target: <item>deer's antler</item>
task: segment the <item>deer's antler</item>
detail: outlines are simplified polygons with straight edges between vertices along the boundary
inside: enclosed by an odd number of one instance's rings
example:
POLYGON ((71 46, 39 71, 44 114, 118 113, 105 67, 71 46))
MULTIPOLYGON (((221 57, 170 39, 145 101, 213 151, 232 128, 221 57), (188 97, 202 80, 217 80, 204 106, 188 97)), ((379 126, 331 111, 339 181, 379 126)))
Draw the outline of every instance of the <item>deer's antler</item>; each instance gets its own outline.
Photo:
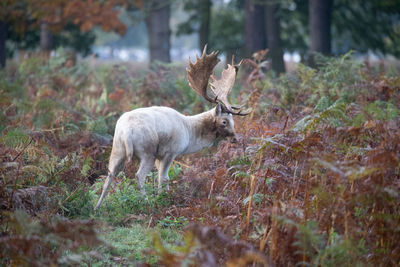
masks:
POLYGON ((252 111, 241 112, 244 105, 240 106, 234 106, 229 102, 228 97, 233 87, 236 77, 237 72, 242 62, 236 65, 233 64, 233 58, 232 60, 232 64, 228 64, 228 68, 224 69, 221 75, 221 79, 217 79, 214 74, 211 76, 212 82, 210 83, 211 89, 216 96, 217 101, 223 104, 226 111, 234 115, 243 115, 243 116, 247 115, 252 111))
POLYGON ((189 60, 190 69, 187 69, 189 84, 196 92, 210 102, 215 103, 221 103, 225 111, 234 115, 240 115, 244 116, 249 114, 251 111, 242 112, 242 108, 244 105, 238 107, 230 104, 228 97, 233 87, 236 77, 237 72, 242 61, 237 65, 234 65, 234 59, 232 59, 232 64, 228 64, 227 69, 224 69, 221 76, 221 79, 217 79, 213 74, 213 70, 219 61, 217 56, 219 52, 213 52, 207 56, 206 51, 207 45, 205 46, 201 58, 197 56, 197 60, 194 64, 189 60), (212 78, 212 82, 210 83, 211 89, 215 96, 214 99, 208 96, 207 92, 208 82, 210 77, 212 78))
POLYGON ((188 76, 189 84, 199 95, 203 97, 210 102, 216 103, 216 100, 209 97, 207 93, 208 82, 211 75, 213 71, 215 66, 217 65, 220 60, 218 58, 218 52, 213 52, 208 55, 206 53, 207 45, 205 45, 201 59, 196 54, 196 60, 195 64, 192 63, 189 56, 189 69, 186 69, 188 76))

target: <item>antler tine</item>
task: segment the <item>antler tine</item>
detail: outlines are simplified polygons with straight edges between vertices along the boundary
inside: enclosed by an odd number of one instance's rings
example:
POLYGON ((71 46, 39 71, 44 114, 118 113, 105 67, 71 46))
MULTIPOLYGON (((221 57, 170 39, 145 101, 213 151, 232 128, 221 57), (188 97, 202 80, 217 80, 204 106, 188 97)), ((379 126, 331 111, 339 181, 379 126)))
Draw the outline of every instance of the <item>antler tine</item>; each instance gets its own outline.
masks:
POLYGON ((251 113, 251 109, 248 111, 243 112, 242 109, 244 105, 238 107, 233 105, 229 103, 228 97, 233 87, 238 70, 240 65, 241 65, 242 61, 238 64, 234 66, 234 58, 232 58, 232 65, 228 64, 228 68, 223 70, 221 77, 222 78, 218 80, 213 74, 211 77, 213 81, 211 83, 211 88, 216 97, 217 102, 222 104, 226 112, 230 113, 234 115, 239 115, 243 116, 247 115, 251 113))
POLYGON ((207 45, 205 45, 201 57, 196 53, 196 62, 192 63, 189 56, 189 68, 186 69, 188 77, 189 83, 193 90, 209 102, 214 103, 221 103, 224 110, 230 114, 244 116, 250 114, 252 111, 242 111, 243 106, 235 106, 229 103, 228 97, 234 84, 237 72, 243 60, 236 65, 234 65, 234 58, 232 58, 232 65, 228 64, 228 69, 223 70, 221 78, 218 80, 213 73, 214 68, 220 60, 218 58, 218 51, 214 51, 207 55, 207 45), (215 97, 213 100, 207 93, 208 82, 211 76, 212 81, 210 84, 215 97))
POLYGON ((193 65, 189 56, 189 68, 186 69, 190 86, 194 90, 201 96, 205 98, 208 102, 216 103, 216 100, 208 96, 207 92, 208 82, 214 68, 218 63, 220 61, 217 56, 219 52, 213 52, 207 56, 206 49, 207 51, 207 45, 205 45, 201 58, 196 53, 196 61, 193 65))

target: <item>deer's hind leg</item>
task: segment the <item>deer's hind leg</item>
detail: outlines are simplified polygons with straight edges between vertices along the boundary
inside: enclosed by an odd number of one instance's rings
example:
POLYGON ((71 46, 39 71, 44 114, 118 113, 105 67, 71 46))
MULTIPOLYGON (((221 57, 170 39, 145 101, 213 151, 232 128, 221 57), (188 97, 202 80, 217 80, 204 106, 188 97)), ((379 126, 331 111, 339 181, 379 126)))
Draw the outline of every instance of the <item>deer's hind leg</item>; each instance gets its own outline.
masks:
POLYGON ((125 160, 126 156, 126 154, 121 152, 118 148, 113 146, 113 147, 110 158, 109 165, 109 170, 108 175, 104 184, 102 193, 98 202, 95 208, 96 211, 99 208, 107 194, 107 191, 115 176, 118 172, 119 171, 122 164, 125 160))
POLYGON ((145 181, 147 176, 153 168, 155 163, 155 157, 153 156, 147 155, 143 155, 140 159, 140 165, 138 170, 136 174, 136 176, 138 180, 140 189, 143 196, 146 196, 145 187, 144 189, 145 181))

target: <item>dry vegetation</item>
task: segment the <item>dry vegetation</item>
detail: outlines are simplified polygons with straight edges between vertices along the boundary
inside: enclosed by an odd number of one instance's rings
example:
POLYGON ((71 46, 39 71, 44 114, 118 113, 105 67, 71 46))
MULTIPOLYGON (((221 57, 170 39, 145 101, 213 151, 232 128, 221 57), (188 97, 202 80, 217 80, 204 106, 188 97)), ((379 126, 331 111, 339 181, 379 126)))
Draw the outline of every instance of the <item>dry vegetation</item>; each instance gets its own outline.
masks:
MULTIPOLYGON (((135 220, 151 226, 166 224, 180 226, 189 221, 184 241, 177 249, 168 249, 155 235, 154 247, 149 253, 157 256, 156 261, 162 265, 244 266, 253 263, 281 266, 309 265, 318 266, 398 266, 400 262, 400 161, 400 77, 386 73, 379 73, 352 60, 350 54, 336 59, 321 59, 319 71, 300 65, 295 72, 276 78, 255 67, 261 64, 261 58, 241 71, 242 100, 247 100, 254 111, 248 118, 238 118, 236 127, 241 136, 238 145, 222 141, 212 149, 179 159, 172 171, 172 190, 166 194, 150 197, 148 203, 140 198, 133 181, 123 182, 123 176, 116 180, 118 186, 110 194, 99 214, 93 213, 93 204, 97 200, 102 181, 99 177, 105 174, 115 122, 121 113, 136 107, 151 105, 168 105, 189 115, 202 110, 205 106, 188 85, 181 66, 157 66, 151 71, 137 73, 126 65, 90 67, 83 63, 73 67, 67 65, 67 59, 61 55, 44 64, 40 59, 33 58, 3 71, 0 78, 1 132, 0 148, 1 264, 8 265, 70 264, 77 261, 88 266, 93 259, 101 258, 96 247, 102 243, 95 230, 101 221, 119 225, 135 220)), ((126 173, 132 178, 134 167, 128 165, 126 173)))

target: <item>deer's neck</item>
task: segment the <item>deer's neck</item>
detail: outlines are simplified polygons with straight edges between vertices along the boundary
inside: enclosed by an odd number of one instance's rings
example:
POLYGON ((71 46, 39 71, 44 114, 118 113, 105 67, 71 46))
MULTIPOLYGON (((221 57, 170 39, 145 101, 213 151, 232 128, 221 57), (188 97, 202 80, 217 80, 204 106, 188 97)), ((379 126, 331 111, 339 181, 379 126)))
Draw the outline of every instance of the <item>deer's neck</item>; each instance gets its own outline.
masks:
POLYGON ((204 148, 212 146, 217 137, 217 131, 215 123, 215 108, 208 111, 192 116, 188 116, 186 117, 189 128, 189 144, 184 154, 197 152, 204 148))

